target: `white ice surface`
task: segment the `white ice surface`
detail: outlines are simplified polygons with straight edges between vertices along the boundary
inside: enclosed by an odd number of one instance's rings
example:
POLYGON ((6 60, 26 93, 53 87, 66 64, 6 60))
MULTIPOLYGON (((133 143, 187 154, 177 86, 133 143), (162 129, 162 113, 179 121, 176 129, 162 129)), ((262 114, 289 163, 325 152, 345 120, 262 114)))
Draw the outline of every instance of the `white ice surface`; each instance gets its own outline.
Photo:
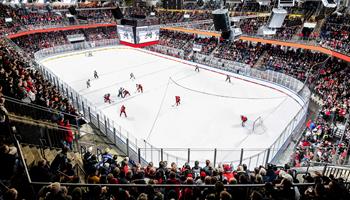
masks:
MULTIPOLYGON (((253 148, 257 150, 246 152, 244 157, 260 152, 264 148, 269 147, 277 138, 301 107, 302 102, 299 97, 288 90, 273 84, 248 78, 240 75, 233 75, 239 78, 231 78, 231 83, 225 82, 226 75, 203 69, 198 73, 194 71, 194 66, 169 57, 154 53, 121 46, 110 48, 93 51, 93 57, 87 57, 82 53, 67 54, 44 59, 41 63, 100 109, 109 118, 128 131, 138 139, 145 139, 155 147, 170 148, 206 148, 210 149, 217 148, 226 149, 253 148), (260 115, 263 120, 263 133, 252 134, 252 123, 260 115), (116 97, 119 87, 125 87, 132 95, 124 99, 116 97), (110 105, 103 102, 103 95, 107 93, 111 93, 113 101, 110 105), (119 110, 122 104, 126 105, 127 118, 119 116, 119 110), (241 127, 240 115, 244 114, 248 117, 247 127, 241 127), (136 93, 135 83, 143 84, 144 94, 136 93), (181 103, 179 107, 174 106, 176 94, 181 96, 181 103), (95 80, 92 73, 96 70, 101 78, 95 80), (129 75, 132 71, 137 80, 130 80, 129 75), (86 84, 87 79, 91 79, 91 87, 87 89, 86 84), (174 84, 169 78, 173 79, 178 85, 174 84), (260 83, 270 86, 265 87, 260 83)), ((212 159, 212 151, 201 151, 190 155, 192 159, 212 159)), ((220 160, 239 160, 239 151, 234 153, 218 155, 220 160)), ((181 151, 177 155, 186 157, 187 151, 181 151)))

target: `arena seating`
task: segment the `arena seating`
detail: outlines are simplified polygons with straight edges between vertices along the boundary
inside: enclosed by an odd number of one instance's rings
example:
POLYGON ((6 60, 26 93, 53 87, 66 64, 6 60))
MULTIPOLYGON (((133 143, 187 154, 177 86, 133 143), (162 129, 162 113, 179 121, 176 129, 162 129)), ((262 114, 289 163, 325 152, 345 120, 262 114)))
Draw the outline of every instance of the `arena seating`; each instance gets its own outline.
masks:
POLYGON ((62 45, 71 43, 67 40, 67 35, 80 34, 84 34, 86 41, 94 41, 106 39, 113 39, 118 37, 116 31, 116 26, 110 27, 104 27, 98 28, 82 29, 63 31, 59 31, 55 32, 26 35, 22 37, 19 37, 13 40, 13 41, 27 52, 31 53, 32 55, 37 51, 41 49, 52 47, 56 45, 62 45), (51 39, 47 40, 41 40, 46 37, 51 39))
POLYGON ((350 16, 349 14, 345 14, 340 16, 336 15, 329 16, 326 20, 326 21, 321 30, 320 35, 321 40, 319 41, 321 45, 327 46, 337 50, 339 50, 348 54, 349 54, 350 44, 350 16))

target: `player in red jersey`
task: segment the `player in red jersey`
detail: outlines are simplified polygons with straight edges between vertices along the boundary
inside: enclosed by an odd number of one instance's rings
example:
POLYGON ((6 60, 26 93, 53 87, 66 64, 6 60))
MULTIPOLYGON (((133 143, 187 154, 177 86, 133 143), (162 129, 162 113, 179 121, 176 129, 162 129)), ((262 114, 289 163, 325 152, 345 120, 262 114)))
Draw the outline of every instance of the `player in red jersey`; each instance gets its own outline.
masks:
POLYGON ((241 114, 242 127, 245 127, 245 124, 248 119, 246 116, 242 115, 241 114))
POLYGON ((122 105, 120 109, 120 118, 122 114, 124 114, 126 118, 127 116, 125 109, 126 109, 124 105, 122 105))
POLYGON ((176 106, 180 105, 180 99, 181 101, 180 96, 175 96, 176 104, 176 106))
POLYGON ((128 94, 130 97, 130 94, 128 90, 124 89, 123 94, 123 98, 125 98, 128 94))
POLYGON ((138 92, 141 93, 139 92, 143 93, 143 88, 141 84, 136 84, 137 92, 138 92))
POLYGON ((111 93, 108 93, 104 95, 104 102, 106 103, 108 103, 106 102, 111 103, 110 94, 111 93))

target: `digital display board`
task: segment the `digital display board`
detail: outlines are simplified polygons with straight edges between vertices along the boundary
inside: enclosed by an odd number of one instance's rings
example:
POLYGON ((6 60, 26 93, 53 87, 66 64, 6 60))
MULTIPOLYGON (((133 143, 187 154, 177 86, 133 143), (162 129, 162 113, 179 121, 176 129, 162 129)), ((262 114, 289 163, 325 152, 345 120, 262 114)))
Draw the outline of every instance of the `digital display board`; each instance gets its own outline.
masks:
POLYGON ((158 41, 159 39, 159 34, 160 26, 158 25, 154 25, 156 26, 148 26, 136 27, 136 44, 139 44, 149 42, 158 41))
POLYGON ((130 43, 135 44, 134 38, 133 27, 131 26, 118 25, 117 28, 118 36, 120 41, 122 41, 130 43))

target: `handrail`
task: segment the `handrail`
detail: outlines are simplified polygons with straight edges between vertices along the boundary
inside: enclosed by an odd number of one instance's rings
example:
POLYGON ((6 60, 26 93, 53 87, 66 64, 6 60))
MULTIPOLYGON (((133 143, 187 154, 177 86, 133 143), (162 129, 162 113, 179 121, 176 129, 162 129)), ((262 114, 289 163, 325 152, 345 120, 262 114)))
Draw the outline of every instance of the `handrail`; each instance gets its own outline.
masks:
POLYGON ((29 173, 24 157, 21 147, 18 140, 16 139, 18 138, 14 138, 15 140, 15 144, 18 149, 19 154, 18 154, 21 160, 21 161, 23 164, 25 172, 25 176, 26 176, 30 184, 32 182, 29 173))
MULTIPOLYGON (((187 184, 132 184, 134 183, 126 184, 93 184, 87 183, 83 184, 75 183, 60 183, 60 185, 65 186, 87 187, 92 186, 100 186, 115 187, 119 187, 123 188, 128 187, 147 187, 151 186, 157 188, 161 188, 165 187, 172 188, 176 187, 177 188, 186 188, 191 187, 208 188, 212 188, 216 186, 212 184, 205 185, 187 184)), ((242 188, 257 187, 265 187, 265 184, 224 184, 224 187, 227 188, 244 187, 242 188)), ((316 184, 314 183, 294 183, 293 186, 313 186, 316 184)), ((48 182, 31 182, 31 184, 38 185, 49 185, 52 183, 48 182)))
MULTIPOLYGON (((63 127, 65 126, 56 125, 58 124, 43 121, 39 120, 31 119, 29 119, 25 117, 20 117, 22 116, 8 114, 9 118, 14 121, 18 120, 24 123, 28 123, 29 124, 28 122, 35 123, 39 125, 39 126, 43 126, 47 127, 51 129, 54 129, 62 131, 66 131, 68 129, 63 127)), ((76 126, 75 125, 71 125, 71 129, 72 129, 77 131, 78 130, 76 126)))
POLYGON ((22 105, 30 107, 36 109, 48 112, 53 114, 58 113, 64 114, 65 115, 73 117, 80 117, 79 115, 75 115, 62 111, 55 109, 49 108, 35 104, 31 103, 27 103, 17 99, 4 95, 3 96, 5 99, 7 101, 22 105))

